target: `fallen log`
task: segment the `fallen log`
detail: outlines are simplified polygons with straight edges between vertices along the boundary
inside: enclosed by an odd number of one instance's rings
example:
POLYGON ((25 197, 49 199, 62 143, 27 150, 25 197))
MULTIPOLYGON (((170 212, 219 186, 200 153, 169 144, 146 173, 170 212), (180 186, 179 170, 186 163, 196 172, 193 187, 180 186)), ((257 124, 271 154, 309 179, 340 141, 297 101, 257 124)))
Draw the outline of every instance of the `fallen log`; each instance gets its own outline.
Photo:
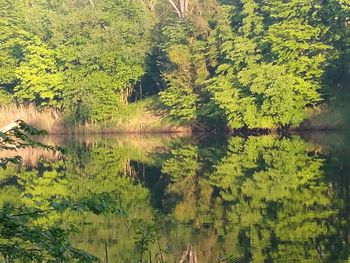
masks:
POLYGON ((11 123, 0 129, 1 134, 2 133, 6 133, 18 127, 19 127, 19 126, 21 122, 22 121, 18 119, 18 120, 15 121, 11 123))

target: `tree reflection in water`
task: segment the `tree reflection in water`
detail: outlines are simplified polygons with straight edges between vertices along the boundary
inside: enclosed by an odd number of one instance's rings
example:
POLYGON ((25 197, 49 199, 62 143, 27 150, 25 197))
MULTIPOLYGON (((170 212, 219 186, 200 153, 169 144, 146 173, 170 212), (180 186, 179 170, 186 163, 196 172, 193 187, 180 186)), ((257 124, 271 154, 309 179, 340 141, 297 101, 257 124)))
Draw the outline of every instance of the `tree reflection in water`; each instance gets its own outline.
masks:
POLYGON ((320 155, 320 151, 314 152, 311 146, 298 136, 284 137, 267 135, 246 137, 231 137, 227 141, 193 140, 189 138, 153 141, 150 148, 141 143, 119 140, 98 140, 89 146, 73 142, 66 145, 66 154, 63 159, 55 161, 40 160, 35 167, 2 171, 3 191, 0 197, 1 204, 10 203, 49 210, 52 200, 70 200, 74 202, 106 193, 125 214, 83 212, 71 209, 60 213, 54 212, 35 222, 46 227, 55 226, 74 226, 78 232, 69 236, 75 246, 100 258, 112 262, 186 262, 255 262, 304 261, 317 262, 346 260, 350 254, 347 239, 348 218, 343 214, 349 200, 343 198, 328 178, 336 169, 331 164, 330 153, 320 155))

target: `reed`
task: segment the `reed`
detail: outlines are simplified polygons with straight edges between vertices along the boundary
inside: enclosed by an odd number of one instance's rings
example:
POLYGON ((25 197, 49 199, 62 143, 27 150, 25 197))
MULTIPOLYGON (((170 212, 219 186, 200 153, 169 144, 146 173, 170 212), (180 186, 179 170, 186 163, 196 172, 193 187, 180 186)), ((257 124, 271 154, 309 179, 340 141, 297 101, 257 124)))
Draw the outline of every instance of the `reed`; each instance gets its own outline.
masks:
POLYGON ((65 126, 64 131, 68 134, 160 134, 164 133, 168 134, 173 133, 184 133, 188 134, 191 133, 191 127, 176 125, 166 118, 166 113, 161 114, 152 108, 155 99, 151 97, 140 101, 131 103, 123 107, 116 109, 116 113, 114 118, 110 120, 96 124, 86 123, 83 125, 65 126))
POLYGON ((58 114, 53 110, 48 109, 42 110, 37 109, 34 105, 30 104, 26 105, 22 105, 10 104, 11 105, 0 106, 0 127, 3 127, 14 121, 18 119, 22 120, 28 124, 38 129, 43 129, 50 133, 56 133, 60 131, 62 127, 61 127, 58 114))
POLYGON ((34 104, 22 105, 11 104, 9 105, 0 105, 0 128, 5 126, 14 121, 19 119, 36 128, 45 130, 50 134, 104 134, 115 133, 125 134, 170 133, 190 133, 191 131, 190 127, 176 125, 170 122, 163 117, 157 114, 152 110, 148 108, 152 101, 147 99, 136 103, 132 103, 122 109, 118 109, 118 113, 114 119, 104 122, 96 124, 88 123, 82 124, 68 125, 64 123, 64 116, 53 109, 37 109, 34 104))

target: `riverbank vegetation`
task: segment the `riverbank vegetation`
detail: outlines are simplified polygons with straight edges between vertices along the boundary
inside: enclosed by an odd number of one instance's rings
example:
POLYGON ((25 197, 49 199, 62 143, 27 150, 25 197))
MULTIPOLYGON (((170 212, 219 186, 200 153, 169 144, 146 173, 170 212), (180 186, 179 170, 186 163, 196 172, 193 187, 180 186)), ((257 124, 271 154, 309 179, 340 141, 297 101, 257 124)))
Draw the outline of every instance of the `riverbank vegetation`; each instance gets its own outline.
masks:
POLYGON ((50 134, 62 135, 77 134, 97 134, 120 133, 140 133, 144 134, 149 133, 191 133, 191 127, 187 126, 182 126, 171 121, 167 116, 166 111, 162 110, 154 111, 155 97, 150 97, 124 106, 119 108, 114 118, 98 122, 88 122, 80 123, 70 116, 65 115, 53 108, 47 108, 39 109, 33 104, 24 105, 8 104, 0 107, 0 127, 3 127, 15 120, 22 120, 34 127, 45 130, 50 134))
POLYGON ((0 104, 2 115, 0 122, 6 122, 11 115, 5 110, 27 109, 39 115, 44 114, 45 129, 53 131, 59 127, 68 127, 72 133, 81 127, 92 127, 90 132, 133 131, 173 131, 193 129, 286 129, 293 127, 320 128, 340 128, 348 125, 337 117, 346 115, 337 112, 338 99, 348 96, 349 72, 349 25, 350 3, 346 0, 311 1, 219 0, 142 0, 137 1, 91 0, 32 1, 12 0, 0 0, 0 104), (314 116, 320 109, 331 109, 324 115, 314 116), (311 116, 312 121, 305 122, 311 116))

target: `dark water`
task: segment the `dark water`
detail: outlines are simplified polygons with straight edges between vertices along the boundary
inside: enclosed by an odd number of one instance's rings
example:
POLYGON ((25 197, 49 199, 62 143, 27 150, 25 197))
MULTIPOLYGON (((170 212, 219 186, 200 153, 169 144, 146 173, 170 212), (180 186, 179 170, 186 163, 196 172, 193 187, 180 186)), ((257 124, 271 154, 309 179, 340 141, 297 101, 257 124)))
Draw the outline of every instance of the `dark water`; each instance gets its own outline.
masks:
POLYGON ((96 194, 109 193, 125 213, 121 215, 66 212, 62 214, 53 212, 36 224, 52 225, 74 225, 78 231, 69 236, 74 245, 108 262, 310 262, 340 262, 350 260, 350 220, 349 216, 350 140, 346 134, 319 133, 283 137, 270 135, 245 137, 227 137, 218 135, 200 136, 195 138, 141 137, 50 138, 65 148, 65 154, 56 155, 40 152, 24 153, 24 166, 20 169, 10 168, 0 171, 1 186, 0 203, 12 202, 47 208, 49 199, 63 197, 77 199, 96 194))

